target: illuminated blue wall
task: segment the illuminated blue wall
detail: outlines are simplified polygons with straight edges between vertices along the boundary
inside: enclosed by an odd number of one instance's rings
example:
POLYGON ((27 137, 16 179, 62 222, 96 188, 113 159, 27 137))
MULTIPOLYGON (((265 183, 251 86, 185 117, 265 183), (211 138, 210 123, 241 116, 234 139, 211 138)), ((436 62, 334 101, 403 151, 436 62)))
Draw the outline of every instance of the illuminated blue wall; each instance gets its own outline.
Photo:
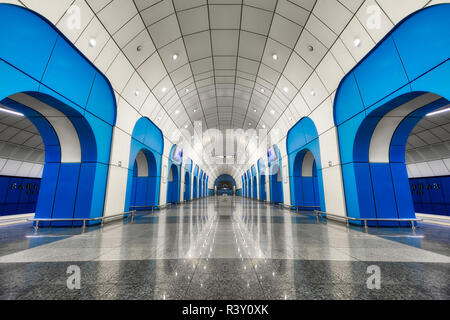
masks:
POLYGON ((315 210, 326 211, 324 197, 322 172, 320 152, 319 137, 317 130, 313 121, 309 118, 305 117, 298 122, 288 133, 287 138, 287 150, 289 162, 291 201, 292 205, 304 210, 315 210), (309 152, 313 153, 314 159, 313 174, 311 177, 302 175, 303 162, 305 155, 309 152))
POLYGON ((410 132, 425 113, 445 105, 450 98, 450 64, 448 60, 450 55, 450 29, 447 24, 450 13, 450 5, 443 4, 425 8, 411 15, 400 23, 343 79, 336 94, 334 109, 334 117, 338 132, 348 216, 359 218, 415 218, 415 213, 405 163, 405 145, 410 132), (429 105, 409 116, 401 123, 390 143, 390 159, 388 163, 370 163, 368 159, 370 139, 377 124, 388 112, 420 95, 430 92, 444 97, 434 105, 429 105))
MULTIPOLYGON (((36 218, 93 218, 102 216, 103 212, 111 145, 112 131, 116 118, 116 105, 114 93, 107 78, 91 63, 48 20, 25 8, 7 4, 0 4, 0 102, 22 112, 36 125, 44 141, 46 156, 41 185, 36 211, 36 218), (77 131, 81 146, 81 161, 77 163, 62 163, 60 146, 53 129, 46 119, 37 112, 13 102, 7 98, 16 93, 26 93, 48 104, 64 114, 71 122, 77 131)), ((68 223, 54 223, 59 225, 68 223)))

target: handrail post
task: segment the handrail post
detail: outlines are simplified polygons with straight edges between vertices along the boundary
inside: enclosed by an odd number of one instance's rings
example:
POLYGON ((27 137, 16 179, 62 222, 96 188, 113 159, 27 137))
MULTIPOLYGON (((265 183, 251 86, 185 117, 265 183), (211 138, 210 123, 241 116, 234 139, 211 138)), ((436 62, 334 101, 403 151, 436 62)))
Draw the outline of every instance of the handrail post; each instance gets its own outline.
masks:
POLYGON ((346 221, 346 225, 348 229, 350 226, 349 220, 347 217, 346 221))
POLYGON ((368 232, 368 227, 367 220, 364 220, 364 227, 366 232, 368 232))
POLYGON ((411 220, 411 226, 413 231, 415 231, 416 227, 415 226, 415 221, 413 220, 411 220))
POLYGON ((36 232, 39 228, 39 220, 34 221, 36 222, 35 228, 36 232))
POLYGON ((83 234, 86 228, 86 221, 84 218, 82 228, 82 229, 83 234))

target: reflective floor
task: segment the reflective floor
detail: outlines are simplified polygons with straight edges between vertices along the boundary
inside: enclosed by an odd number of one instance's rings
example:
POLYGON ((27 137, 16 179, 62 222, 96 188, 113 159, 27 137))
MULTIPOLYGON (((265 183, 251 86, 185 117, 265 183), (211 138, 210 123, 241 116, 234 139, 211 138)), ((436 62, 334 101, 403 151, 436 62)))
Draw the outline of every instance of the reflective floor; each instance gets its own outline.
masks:
POLYGON ((312 215, 293 215, 290 211, 270 206, 254 201, 231 197, 217 197, 193 202, 152 215, 137 216, 134 221, 118 222, 88 229, 84 233, 78 228, 44 228, 34 231, 29 223, 0 227, 0 299, 267 299, 449 299, 450 249, 449 226, 441 225, 421 224, 415 232, 410 229, 370 229, 368 233, 357 227, 348 228, 343 224, 318 220, 312 215), (75 283, 68 272, 68 266, 78 266, 80 271, 80 289, 70 290, 67 285, 75 283), (368 273, 368 269, 381 272, 368 273), (379 280, 380 289, 376 289, 379 280))

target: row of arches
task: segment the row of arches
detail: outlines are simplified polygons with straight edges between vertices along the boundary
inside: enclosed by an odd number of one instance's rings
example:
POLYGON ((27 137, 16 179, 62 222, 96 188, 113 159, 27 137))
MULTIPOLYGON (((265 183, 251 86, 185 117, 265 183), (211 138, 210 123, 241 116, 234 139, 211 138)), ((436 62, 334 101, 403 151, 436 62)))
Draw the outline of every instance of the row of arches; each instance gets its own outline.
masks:
MULTIPOLYGON (((450 105, 450 87, 447 82, 450 77, 450 31, 446 26, 446 18, 450 13, 450 4, 442 4, 428 7, 409 16, 400 23, 359 63, 344 77, 337 90, 334 102, 334 121, 336 126, 343 186, 347 215, 354 218, 399 219, 416 218, 405 161, 406 143, 411 132, 419 121, 430 113, 450 105)), ((327 146, 319 144, 319 136, 313 121, 307 117, 300 120, 288 133, 286 142, 291 200, 292 205, 303 210, 327 210, 325 198, 321 151, 326 151, 327 146)), ((282 167, 278 149, 275 145, 268 152, 269 177, 271 202, 283 202, 283 189, 277 186, 282 180, 281 171, 276 169, 282 167)), ((256 174, 253 167, 242 176, 243 196, 256 199, 253 190, 256 174)), ((397 221, 378 221, 379 226, 399 225, 397 221)), ((260 188, 260 199, 265 201, 264 188, 260 188)), ((260 185, 265 182, 259 173, 260 185)), ((329 167, 336 165, 330 162, 329 167)))
MULTIPOLYGON (((137 123, 133 133, 130 159, 130 163, 134 163, 133 167, 129 169, 129 174, 127 192, 128 193, 125 210, 147 210, 158 206, 160 197, 159 189, 161 184, 161 169, 162 153, 164 148, 163 143, 163 136, 160 130, 147 118, 142 118, 137 123)), ((205 197, 207 196, 208 182, 208 176, 196 165, 193 170, 193 161, 187 157, 183 162, 183 150, 177 145, 173 145, 170 152, 168 162, 166 204, 177 204, 183 201, 189 201, 205 197)))

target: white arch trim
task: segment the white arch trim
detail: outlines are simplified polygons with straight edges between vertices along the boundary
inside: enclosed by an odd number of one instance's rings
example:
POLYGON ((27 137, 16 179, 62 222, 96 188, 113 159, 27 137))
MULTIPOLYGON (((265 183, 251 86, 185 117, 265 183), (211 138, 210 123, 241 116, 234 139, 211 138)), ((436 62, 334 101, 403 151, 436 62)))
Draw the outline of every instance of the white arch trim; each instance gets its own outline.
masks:
POLYGON ((23 93, 19 93, 10 97, 10 99, 34 110, 47 119, 54 129, 59 140, 61 152, 61 163, 81 163, 81 147, 78 134, 72 123, 65 114, 33 97, 23 93))
POLYGON ((436 101, 442 98, 437 94, 427 93, 416 98, 396 108, 388 113, 380 120, 375 129, 371 139, 369 153, 369 162, 374 163, 389 163, 389 152, 392 138, 397 128, 406 116, 407 116, 416 110, 436 101))

